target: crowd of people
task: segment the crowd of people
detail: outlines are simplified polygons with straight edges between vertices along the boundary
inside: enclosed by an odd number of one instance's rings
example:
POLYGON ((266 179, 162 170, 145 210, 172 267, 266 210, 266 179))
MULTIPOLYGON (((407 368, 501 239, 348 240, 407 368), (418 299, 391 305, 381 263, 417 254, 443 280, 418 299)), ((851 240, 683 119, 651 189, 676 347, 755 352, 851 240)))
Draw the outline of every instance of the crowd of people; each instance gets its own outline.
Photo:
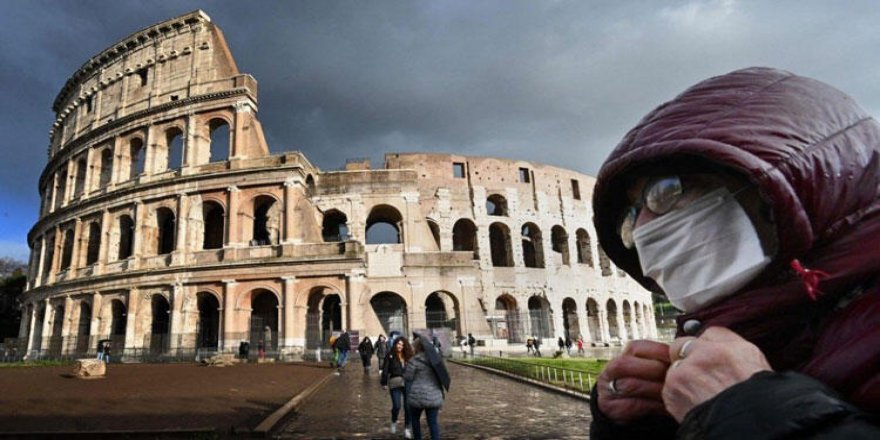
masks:
MULTIPOLYGON (((450 385, 450 378, 442 358, 440 341, 434 336, 414 334, 412 341, 396 331, 392 331, 387 338, 380 334, 374 344, 368 336, 361 340, 357 347, 362 363, 364 374, 371 374, 372 357, 376 355, 379 367, 379 383, 389 394, 391 402, 390 417, 390 433, 397 434, 401 410, 403 414, 403 432, 406 439, 421 439, 421 421, 424 414, 432 440, 440 440, 439 413, 450 385)), ((337 368, 336 375, 344 370, 351 343, 349 334, 344 331, 340 334, 332 336, 329 342, 334 354, 331 364, 337 368)))

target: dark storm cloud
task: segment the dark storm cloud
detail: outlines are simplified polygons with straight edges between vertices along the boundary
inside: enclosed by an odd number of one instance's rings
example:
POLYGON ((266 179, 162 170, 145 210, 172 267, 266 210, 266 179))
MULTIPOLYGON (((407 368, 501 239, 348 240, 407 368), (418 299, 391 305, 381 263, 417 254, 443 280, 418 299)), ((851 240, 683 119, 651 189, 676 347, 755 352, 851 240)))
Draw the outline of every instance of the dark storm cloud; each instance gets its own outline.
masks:
POLYGON ((439 1, 434 2, 220 1, 198 2, 84 1, 6 1, 0 20, 0 66, 2 151, 0 209, 13 215, 0 218, 0 256, 6 251, 3 242, 20 242, 35 219, 38 205, 37 179, 46 161, 47 131, 54 117, 49 107, 67 78, 90 57, 137 30, 194 9, 203 8, 223 30, 240 70, 255 76, 260 84, 259 116, 273 152, 298 149, 324 170, 339 168, 346 158, 367 156, 378 162, 386 151, 435 151, 517 158, 548 163, 594 174, 612 147, 644 114, 702 78, 753 65, 778 67, 826 81, 853 95, 869 112, 880 115, 880 64, 874 54, 880 40, 879 11, 873 2, 780 1, 776 2, 719 0, 599 2, 439 1))

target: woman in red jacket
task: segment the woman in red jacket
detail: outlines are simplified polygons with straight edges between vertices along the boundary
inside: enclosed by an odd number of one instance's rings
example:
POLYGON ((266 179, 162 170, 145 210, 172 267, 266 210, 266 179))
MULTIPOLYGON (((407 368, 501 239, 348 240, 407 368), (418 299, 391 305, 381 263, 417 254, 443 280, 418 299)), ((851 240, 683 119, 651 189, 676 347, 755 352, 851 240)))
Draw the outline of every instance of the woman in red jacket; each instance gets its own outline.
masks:
POLYGON ((648 289, 665 294, 684 313, 678 320, 677 339, 670 345, 649 341, 633 341, 602 373, 593 392, 591 438, 880 438, 876 420, 880 407, 880 125, 840 91, 817 81, 774 69, 750 68, 703 81, 647 115, 619 144, 601 168, 593 194, 594 219, 600 244, 611 259, 648 289))

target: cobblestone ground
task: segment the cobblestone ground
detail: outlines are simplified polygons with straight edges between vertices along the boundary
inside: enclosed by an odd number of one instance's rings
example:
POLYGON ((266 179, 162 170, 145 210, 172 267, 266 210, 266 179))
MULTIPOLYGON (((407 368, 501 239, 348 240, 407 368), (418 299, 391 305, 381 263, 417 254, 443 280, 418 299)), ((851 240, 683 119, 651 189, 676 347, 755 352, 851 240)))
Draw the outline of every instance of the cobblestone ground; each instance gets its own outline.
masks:
MULTIPOLYGON (((555 393, 476 369, 448 363, 453 384, 439 416, 442 439, 478 439, 482 440, 509 439, 587 439, 590 416, 587 402, 555 393)), ((350 364, 342 375, 335 377, 313 396, 287 421, 280 434, 280 438, 303 439, 402 439, 402 422, 398 422, 398 434, 390 434, 390 399, 387 392, 380 387, 374 359, 372 374, 364 376, 359 362, 350 364)), ((429 434, 423 417, 423 437, 428 438, 429 434)))

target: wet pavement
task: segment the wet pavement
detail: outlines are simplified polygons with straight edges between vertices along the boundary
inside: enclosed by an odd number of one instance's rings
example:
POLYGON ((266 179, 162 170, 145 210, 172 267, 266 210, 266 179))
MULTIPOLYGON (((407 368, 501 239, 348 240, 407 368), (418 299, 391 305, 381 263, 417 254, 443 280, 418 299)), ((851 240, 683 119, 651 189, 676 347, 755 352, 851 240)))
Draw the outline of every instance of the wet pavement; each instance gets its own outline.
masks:
MULTIPOLYGON (((448 363, 452 385, 439 416, 442 439, 482 440, 509 439, 587 439, 590 419, 588 402, 556 393, 472 368, 448 363)), ((368 376, 364 375, 360 363, 348 365, 345 372, 329 381, 319 392, 313 395, 288 419, 279 433, 279 438, 302 439, 403 439, 402 412, 399 421, 397 434, 390 434, 390 399, 387 391, 381 389, 374 359, 372 373, 368 376)), ((422 416, 423 436, 429 438, 426 422, 422 416)))

